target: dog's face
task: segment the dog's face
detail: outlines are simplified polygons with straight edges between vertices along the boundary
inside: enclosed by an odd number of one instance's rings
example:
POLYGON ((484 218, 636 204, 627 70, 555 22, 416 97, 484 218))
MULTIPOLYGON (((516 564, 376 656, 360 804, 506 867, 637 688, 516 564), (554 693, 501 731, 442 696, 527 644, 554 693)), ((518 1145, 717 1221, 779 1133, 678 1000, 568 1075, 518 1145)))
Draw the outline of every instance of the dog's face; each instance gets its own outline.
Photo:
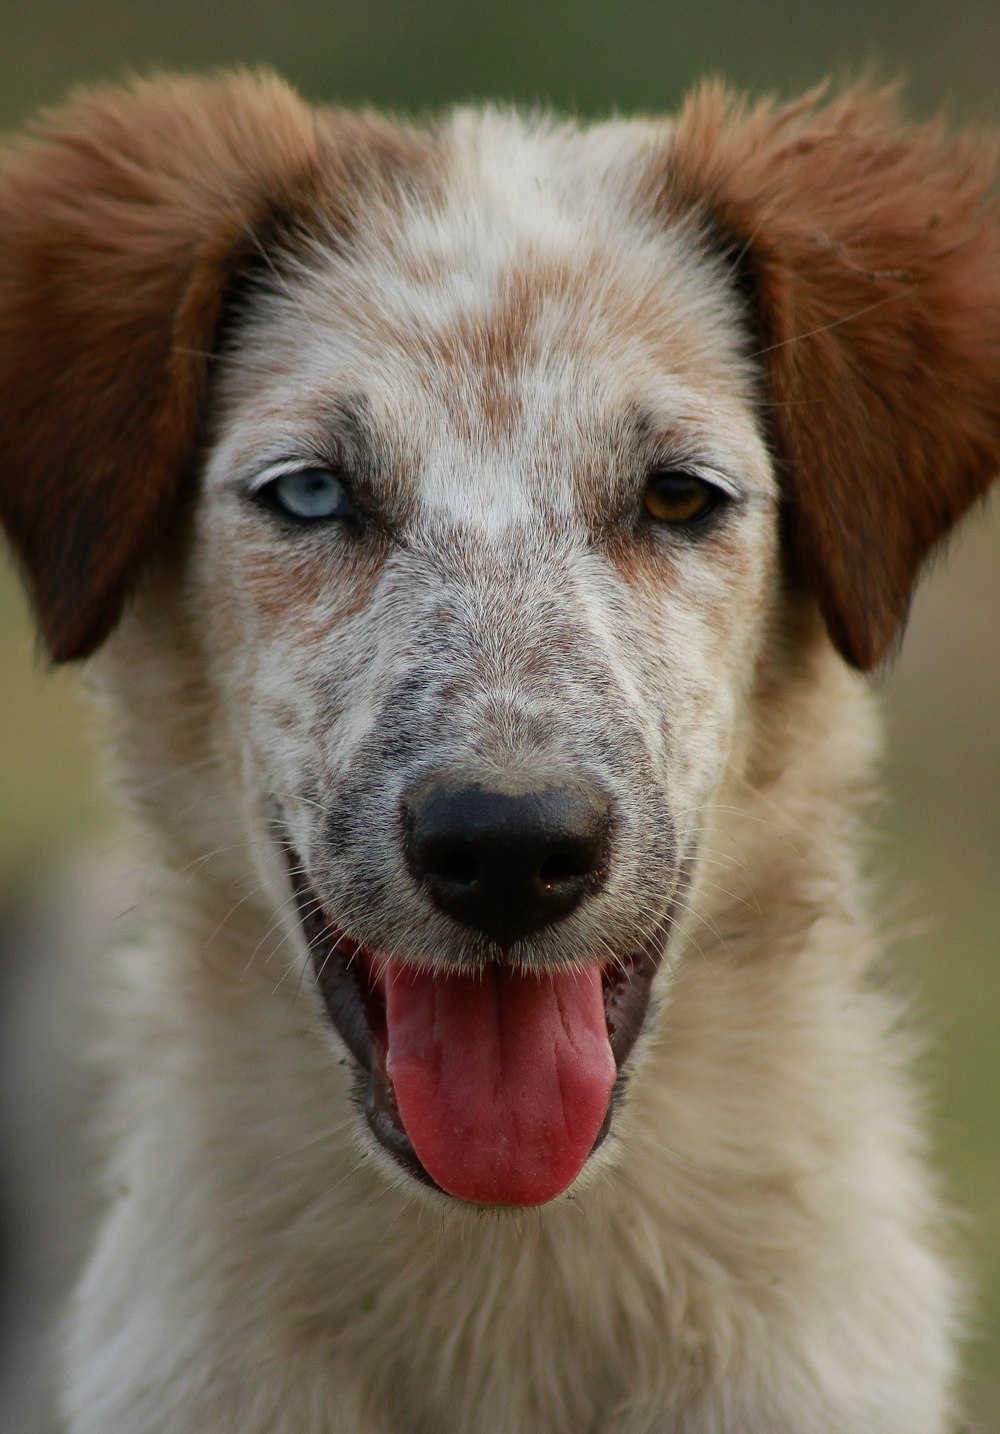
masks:
MULTIPOLYGON (((131 656, 153 650, 168 705, 194 701, 205 757, 200 802, 177 801, 168 818, 186 855, 212 850, 237 890, 251 849, 272 910, 315 979, 318 1016, 351 1054, 372 1140, 389 1168, 474 1203, 541 1204, 574 1182, 607 1132, 698 877, 704 819, 766 739, 767 710, 750 702, 778 660, 791 670, 814 659, 817 605, 844 656, 868 667, 893 639, 916 566, 930 544, 988 482, 998 457, 995 242, 970 227, 978 165, 967 159, 953 224, 921 225, 915 215, 955 185, 926 138, 857 142, 854 128, 885 123, 871 100, 812 121, 764 112, 730 119, 710 96, 673 129, 646 124, 582 131, 460 114, 428 136, 300 115, 290 97, 244 87, 149 98, 150 122, 177 126, 157 201, 175 217, 120 237, 133 262, 125 309, 104 303, 122 281, 91 233, 65 258, 74 211, 57 209, 39 241, 38 154, 28 154, 10 185, 12 278, 0 300, 4 365, 28 370, 5 449, 27 464, 48 430, 53 464, 80 470, 67 520, 41 544, 39 500, 8 484, 6 520, 29 569, 52 650, 72 657, 103 637, 144 565, 147 576, 116 642, 131 656), (34 357, 43 306, 59 352, 46 356, 65 408, 56 414, 34 357), (264 159, 246 141, 204 143, 236 119, 257 133, 264 159), (811 157, 825 133, 841 135, 829 168, 811 157), (907 179, 884 212, 884 185, 907 179)), ((112 106, 89 118, 116 222, 144 165, 118 172, 121 116, 112 106)), ((169 748, 177 724, 138 676, 130 702, 138 729, 169 748)))
MULTIPOLYGON (((404 1078, 398 1111, 380 1065, 394 1067, 405 967, 428 970, 435 1001, 453 992, 467 1030, 498 966, 514 986, 506 999, 539 1003, 554 971, 569 1041, 586 1041, 602 999, 611 1039, 598 1031, 599 1077, 578 1076, 585 1089, 571 1156, 550 1158, 549 1180, 512 1154, 506 1166, 470 1151, 479 1131, 494 1149, 522 1110, 490 1116, 485 1094, 436 1173, 458 1194, 509 1202, 546 1198, 575 1174, 606 1122, 610 1086, 642 1027, 650 981, 698 854, 698 836, 728 764, 735 719, 752 680, 777 566, 777 490, 757 423, 747 332, 721 266, 681 233, 621 225, 624 185, 587 175, 607 158, 604 135, 557 142, 498 120, 480 128, 460 118, 438 141, 442 187, 416 212, 362 212, 349 254, 316 243, 296 274, 249 297, 223 357, 215 441, 194 520, 192 599, 205 624, 226 732, 265 861, 276 908, 288 897, 289 866, 331 1018, 376 1081, 368 1104, 373 1131, 409 1156, 404 1078), (462 1183, 465 1160, 484 1170, 462 1183), (629 1012, 615 1008, 627 981, 629 1012)), ((537 1048, 526 1045, 492 1064, 495 1084, 534 1080, 540 1144, 554 1145, 572 1062, 558 1062, 545 1090, 537 1048)), ((639 173, 638 137, 625 130, 613 157, 617 174, 639 173)), ((503 1035, 516 1048, 524 1014, 503 1035)))

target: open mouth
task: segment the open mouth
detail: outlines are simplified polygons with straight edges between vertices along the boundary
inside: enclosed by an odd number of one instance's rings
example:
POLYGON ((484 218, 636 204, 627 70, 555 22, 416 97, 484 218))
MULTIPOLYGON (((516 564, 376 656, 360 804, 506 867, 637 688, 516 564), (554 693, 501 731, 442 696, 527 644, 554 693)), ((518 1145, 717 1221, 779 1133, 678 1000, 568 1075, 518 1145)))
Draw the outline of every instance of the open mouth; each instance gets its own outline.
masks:
POLYGON ((668 921, 640 951, 597 965, 529 972, 504 962, 486 963, 467 973, 429 971, 358 944, 330 921, 293 852, 288 851, 288 865, 301 923, 328 1016, 360 1067, 367 1121, 379 1142, 415 1179, 476 1205, 543 1205, 569 1187, 610 1129, 616 1097, 624 1084, 624 1065, 643 1026, 668 921))

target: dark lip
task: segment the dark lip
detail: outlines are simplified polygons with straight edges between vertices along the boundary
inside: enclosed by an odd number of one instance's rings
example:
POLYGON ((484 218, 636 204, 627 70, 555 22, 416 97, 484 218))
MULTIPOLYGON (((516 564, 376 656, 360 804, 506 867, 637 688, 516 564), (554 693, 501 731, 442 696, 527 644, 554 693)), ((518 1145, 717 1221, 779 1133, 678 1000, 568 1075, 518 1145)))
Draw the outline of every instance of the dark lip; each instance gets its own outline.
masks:
MULTIPOLYGON (((365 961, 355 959, 364 948, 328 920, 318 894, 309 881, 300 859, 287 841, 282 843, 300 922, 310 954, 316 980, 330 1020, 356 1062, 356 1074, 368 1123, 377 1140, 410 1176, 445 1195, 421 1164, 401 1121, 392 1085, 386 1070, 387 1041, 383 998, 368 980, 365 961)), ((668 912, 639 951, 620 957, 602 968, 609 1041, 618 1071, 605 1117, 590 1154, 597 1150, 608 1134, 628 1080, 627 1061, 644 1026, 649 1005, 652 982, 662 960, 679 895, 686 882, 682 878, 668 912)))

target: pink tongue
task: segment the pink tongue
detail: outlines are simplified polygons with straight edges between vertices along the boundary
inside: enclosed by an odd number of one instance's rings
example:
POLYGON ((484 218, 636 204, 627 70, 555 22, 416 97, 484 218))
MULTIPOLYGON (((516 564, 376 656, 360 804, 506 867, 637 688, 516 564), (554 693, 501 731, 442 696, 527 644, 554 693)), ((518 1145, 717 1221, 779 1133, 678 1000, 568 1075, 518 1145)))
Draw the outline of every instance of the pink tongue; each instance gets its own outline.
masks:
POLYGON ((468 1201, 487 1204, 536 1205, 552 1199, 573 1182, 591 1150, 606 1113, 616 1072, 606 1026, 600 971, 595 968, 532 977, 492 965, 474 976, 436 976, 390 960, 385 971, 387 1063, 403 1125, 424 1168, 445 1191, 468 1201))

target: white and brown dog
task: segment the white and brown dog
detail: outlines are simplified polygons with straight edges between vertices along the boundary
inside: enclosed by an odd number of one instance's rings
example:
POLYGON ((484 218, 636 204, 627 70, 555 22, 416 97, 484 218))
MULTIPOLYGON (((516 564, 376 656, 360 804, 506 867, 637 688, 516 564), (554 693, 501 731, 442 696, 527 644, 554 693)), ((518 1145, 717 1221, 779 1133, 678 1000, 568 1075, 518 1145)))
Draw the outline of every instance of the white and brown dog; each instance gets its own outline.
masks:
POLYGON ((673 120, 580 124, 463 109, 424 130, 307 106, 273 77, 167 80, 82 97, 5 154, 0 182, 0 507, 54 659, 93 658, 131 808, 150 843, 149 940, 119 955, 102 992, 114 1024, 115 1124, 110 1207, 71 1312, 64 1405, 71 1434, 940 1434, 952 1426, 957 1294, 892 1000, 869 979, 877 951, 859 888, 856 822, 876 741, 863 677, 894 645, 921 560, 1000 468, 1000 241, 989 140, 900 125, 885 93, 748 109, 709 85, 673 120))

